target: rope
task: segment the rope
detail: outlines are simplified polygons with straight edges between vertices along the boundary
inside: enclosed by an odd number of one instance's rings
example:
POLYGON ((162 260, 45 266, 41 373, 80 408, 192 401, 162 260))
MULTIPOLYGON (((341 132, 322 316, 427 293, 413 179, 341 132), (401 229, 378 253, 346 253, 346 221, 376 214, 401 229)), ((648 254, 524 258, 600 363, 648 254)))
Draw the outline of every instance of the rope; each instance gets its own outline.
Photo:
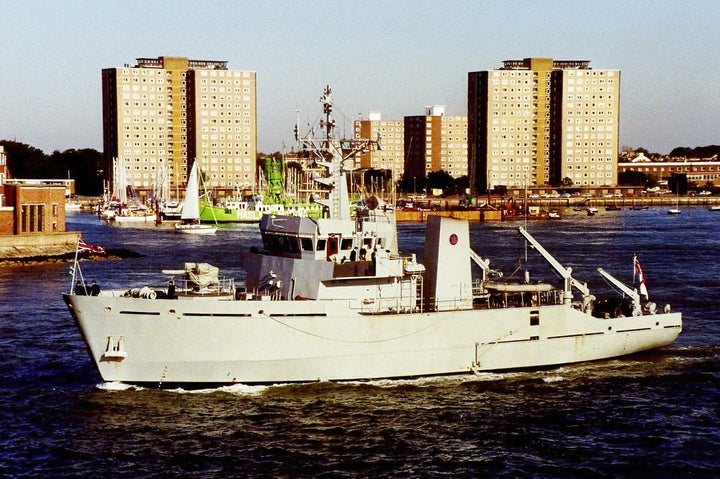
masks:
MULTIPOLYGON (((439 322, 437 321, 423 328, 401 335, 395 337, 375 340, 368 340, 362 341, 328 337, 315 333, 301 329, 286 323, 276 318, 264 315, 279 324, 298 332, 317 338, 336 342, 358 344, 366 344, 379 343, 397 340, 412 336, 420 333, 436 326, 439 322)), ((444 318, 441 322, 447 321, 444 318)))

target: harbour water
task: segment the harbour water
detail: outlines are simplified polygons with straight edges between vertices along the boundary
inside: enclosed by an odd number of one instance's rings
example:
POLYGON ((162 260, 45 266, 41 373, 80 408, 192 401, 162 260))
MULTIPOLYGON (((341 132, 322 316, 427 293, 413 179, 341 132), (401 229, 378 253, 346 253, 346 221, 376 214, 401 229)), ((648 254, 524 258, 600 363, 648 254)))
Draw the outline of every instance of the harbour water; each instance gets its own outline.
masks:
MULTIPOLYGON (((529 223, 532 234, 582 281, 587 281, 596 296, 612 293, 594 269, 601 267, 630 284, 633 253, 641 260, 652 300, 683 312, 684 329, 676 343, 664 349, 620 359, 536 371, 385 381, 264 386, 238 386, 196 391, 145 389, 102 383, 84 349, 84 344, 60 296, 71 287, 68 263, 0 268, 0 477, 312 477, 716 477, 720 472, 720 267, 720 212, 685 207, 682 215, 670 217, 662 207, 643 211, 601 212, 593 218, 567 210, 561 220, 529 223)), ((174 234, 171 226, 108 226, 90 214, 69 215, 68 229, 82 231, 86 241, 112 248, 125 248, 143 255, 137 258, 82 263, 84 276, 108 288, 162 283, 161 269, 176 269, 186 261, 205 261, 220 267, 221 273, 243 281, 242 253, 260 241, 256 226, 223 226, 213 238, 174 234)), ((519 223, 471 224, 473 248, 508 275, 525 261, 525 248, 515 231, 519 223)), ((400 250, 422 256, 424 224, 399 225, 400 250)), ((527 252, 532 277, 554 278, 550 269, 535 252, 527 252)))

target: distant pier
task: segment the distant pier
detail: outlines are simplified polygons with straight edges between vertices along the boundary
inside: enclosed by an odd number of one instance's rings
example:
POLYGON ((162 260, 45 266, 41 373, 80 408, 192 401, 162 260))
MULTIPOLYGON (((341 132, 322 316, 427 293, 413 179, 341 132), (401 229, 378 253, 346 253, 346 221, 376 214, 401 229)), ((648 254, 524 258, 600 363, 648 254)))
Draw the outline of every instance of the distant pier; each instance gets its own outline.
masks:
POLYGON ((602 208, 613 206, 630 209, 636 206, 659 207, 668 207, 677 205, 688 207, 708 207, 720 205, 720 197, 710 196, 678 196, 667 195, 635 197, 589 197, 531 198, 513 197, 513 199, 496 197, 477 197, 477 204, 487 205, 483 208, 461 208, 459 199, 433 198, 417 200, 413 202, 414 208, 410 209, 399 208, 396 212, 396 222, 425 222, 430 215, 437 215, 477 222, 516 220, 520 218, 516 215, 507 215, 503 211, 509 203, 521 204, 526 201, 529 208, 535 207, 540 210, 538 214, 528 216, 528 219, 547 219, 547 212, 564 208, 583 207, 602 208))

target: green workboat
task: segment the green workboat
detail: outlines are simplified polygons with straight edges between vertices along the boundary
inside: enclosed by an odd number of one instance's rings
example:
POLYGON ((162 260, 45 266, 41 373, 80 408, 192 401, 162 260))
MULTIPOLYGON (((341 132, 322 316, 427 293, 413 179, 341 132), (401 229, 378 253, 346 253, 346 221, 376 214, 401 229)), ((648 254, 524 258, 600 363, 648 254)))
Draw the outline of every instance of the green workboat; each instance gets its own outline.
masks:
POLYGON ((318 204, 283 204, 279 203, 265 204, 261 197, 256 196, 244 201, 229 200, 217 205, 206 203, 200 203, 200 218, 201 222, 234 223, 259 223, 264 214, 320 218, 323 211, 322 206, 318 204))
POLYGON ((285 167, 283 159, 273 158, 265 158, 265 171, 268 181, 267 193, 265 196, 255 195, 240 200, 236 199, 227 199, 221 203, 214 205, 206 200, 201 199, 200 208, 200 218, 202 222, 233 223, 259 223, 264 214, 318 218, 323 217, 323 206, 317 203, 298 203, 291 200, 285 195, 285 167))

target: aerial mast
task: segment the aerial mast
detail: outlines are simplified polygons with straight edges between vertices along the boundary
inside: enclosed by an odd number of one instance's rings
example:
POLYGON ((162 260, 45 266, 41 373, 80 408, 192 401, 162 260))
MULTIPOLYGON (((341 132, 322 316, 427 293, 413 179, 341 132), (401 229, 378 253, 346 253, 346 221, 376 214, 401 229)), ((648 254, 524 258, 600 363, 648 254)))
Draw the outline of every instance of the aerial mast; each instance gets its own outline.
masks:
POLYGON ((333 115, 334 102, 331 88, 326 86, 320 98, 323 108, 324 117, 319 123, 324 134, 324 138, 315 138, 313 129, 305 136, 300 138, 299 129, 299 124, 296 124, 296 137, 299 148, 304 149, 312 153, 315 158, 315 162, 328 169, 328 177, 314 176, 313 180, 328 187, 328 198, 316 199, 316 202, 326 207, 329 218, 342 219, 350 219, 351 217, 348 188, 346 179, 344 162, 352 158, 357 154, 368 149, 372 145, 377 145, 377 141, 361 139, 350 140, 337 138, 334 132, 336 125, 333 115))

